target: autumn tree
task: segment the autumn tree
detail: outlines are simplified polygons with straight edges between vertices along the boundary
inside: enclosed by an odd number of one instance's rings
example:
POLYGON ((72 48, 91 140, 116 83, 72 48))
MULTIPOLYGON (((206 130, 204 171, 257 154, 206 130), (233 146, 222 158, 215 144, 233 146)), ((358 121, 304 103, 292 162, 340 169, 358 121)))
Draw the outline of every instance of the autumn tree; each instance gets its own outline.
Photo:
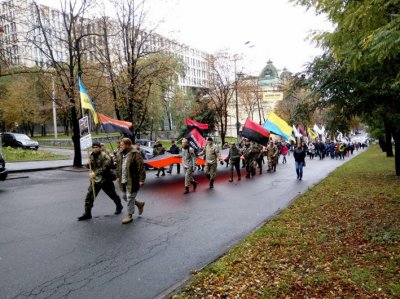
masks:
POLYGON ((209 80, 209 84, 208 95, 211 101, 216 114, 217 123, 222 142, 224 145, 227 130, 228 118, 228 108, 230 104, 235 90, 234 87, 234 69, 232 57, 227 52, 220 51, 209 58, 208 64, 209 64, 211 72, 211 77, 209 80))
MULTIPOLYGON (((354 113, 358 115, 363 114, 367 115, 378 111, 383 120, 386 133, 386 143, 391 150, 391 138, 394 137, 396 152, 400 153, 400 102, 399 91, 400 65, 398 41, 399 35, 400 17, 398 13, 400 6, 398 0, 380 0, 346 1, 336 0, 330 1, 316 0, 297 0, 293 2, 317 9, 317 13, 325 13, 331 22, 336 26, 332 32, 324 32, 315 37, 318 41, 341 67, 343 77, 352 76, 355 81, 360 83, 358 91, 365 92, 363 98, 353 94, 354 86, 349 89, 351 97, 345 102, 337 101, 336 104, 338 112, 344 112, 343 108, 352 106, 354 113)), ((396 154, 395 159, 396 175, 400 175, 400 155, 396 154)))
POLYGON ((73 133, 72 138, 74 146, 74 157, 73 166, 78 167, 82 167, 82 161, 80 143, 80 135, 78 118, 79 102, 77 83, 77 79, 81 69, 80 65, 83 52, 81 48, 81 42, 84 37, 94 34, 84 30, 87 21, 86 16, 88 10, 91 4, 89 0, 82 0, 79 4, 75 1, 69 0, 63 0, 61 3, 61 8, 59 16, 60 25, 50 26, 49 21, 49 15, 50 11, 45 7, 35 2, 32 3, 32 8, 34 12, 34 19, 31 25, 32 29, 28 34, 28 39, 42 54, 45 59, 41 64, 43 71, 48 72, 52 72, 58 86, 59 85, 68 101, 73 133))

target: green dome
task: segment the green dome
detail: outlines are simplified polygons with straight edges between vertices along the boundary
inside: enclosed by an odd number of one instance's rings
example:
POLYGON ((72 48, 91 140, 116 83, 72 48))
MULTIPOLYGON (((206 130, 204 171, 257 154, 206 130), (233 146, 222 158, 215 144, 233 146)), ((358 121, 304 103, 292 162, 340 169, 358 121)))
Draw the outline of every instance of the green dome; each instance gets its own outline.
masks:
POLYGON ((279 81, 279 77, 277 69, 276 69, 271 60, 270 59, 267 63, 267 64, 263 69, 259 77, 259 84, 262 85, 273 85, 278 83, 279 81))
POLYGON ((285 68, 282 71, 282 72, 280 76, 281 81, 284 82, 288 81, 292 76, 292 73, 290 72, 285 68))

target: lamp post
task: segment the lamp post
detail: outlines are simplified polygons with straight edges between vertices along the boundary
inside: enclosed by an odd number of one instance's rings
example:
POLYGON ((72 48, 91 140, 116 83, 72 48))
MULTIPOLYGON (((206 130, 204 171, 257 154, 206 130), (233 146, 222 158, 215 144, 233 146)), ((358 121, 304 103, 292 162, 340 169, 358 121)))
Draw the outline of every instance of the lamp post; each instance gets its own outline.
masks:
MULTIPOLYGON (((236 116, 236 127, 237 139, 239 142, 239 130, 241 125, 239 121, 239 117, 238 98, 238 78, 241 73, 239 74, 237 72, 237 66, 238 54, 235 54, 234 57, 233 62, 234 60, 235 83, 235 87, 234 85, 235 91, 235 96, 236 116)), ((247 46, 248 48, 252 48, 255 46, 253 45, 252 45, 250 41, 245 41, 247 42, 243 43, 243 46, 247 46)))
POLYGON ((236 67, 237 55, 235 55, 234 58, 234 63, 235 81, 235 95, 236 113, 236 127, 237 139, 239 142, 239 131, 240 127, 239 118, 238 99, 238 95, 237 82, 238 78, 237 77, 237 71, 236 67))

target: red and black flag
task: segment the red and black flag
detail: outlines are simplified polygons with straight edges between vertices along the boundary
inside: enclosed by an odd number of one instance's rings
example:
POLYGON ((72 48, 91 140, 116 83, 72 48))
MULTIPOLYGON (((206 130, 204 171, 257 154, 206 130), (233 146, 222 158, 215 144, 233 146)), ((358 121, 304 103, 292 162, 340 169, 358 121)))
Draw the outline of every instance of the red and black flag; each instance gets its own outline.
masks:
POLYGON ((119 132, 124 133, 131 136, 132 132, 130 130, 131 126, 132 128, 132 123, 130 122, 118 120, 113 119, 104 115, 100 113, 98 113, 99 122, 101 123, 103 129, 105 133, 119 132))
POLYGON ((195 128, 201 132, 203 132, 207 131, 209 127, 208 124, 201 123, 191 119, 185 118, 185 122, 187 126, 189 131, 190 131, 195 128))
POLYGON ((255 142, 265 146, 269 145, 268 144, 270 133, 268 130, 252 121, 248 118, 245 123, 242 130, 242 134, 241 136, 255 142))
POLYGON ((193 148, 198 151, 203 148, 204 148, 206 144, 206 140, 204 138, 199 132, 196 128, 193 128, 189 133, 186 138, 188 141, 189 145, 193 148))
POLYGON ((166 154, 159 155, 155 157, 144 161, 144 162, 152 167, 157 168, 165 167, 176 163, 182 163, 182 159, 180 156, 171 154, 169 153, 164 153, 166 154))

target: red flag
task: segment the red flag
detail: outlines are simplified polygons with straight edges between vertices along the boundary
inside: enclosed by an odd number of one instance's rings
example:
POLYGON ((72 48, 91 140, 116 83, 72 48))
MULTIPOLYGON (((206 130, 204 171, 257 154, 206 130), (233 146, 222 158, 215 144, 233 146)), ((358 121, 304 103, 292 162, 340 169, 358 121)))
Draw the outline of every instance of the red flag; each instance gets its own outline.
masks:
POLYGON ((205 147, 206 145, 206 141, 202 135, 200 134, 196 128, 195 128, 191 130, 186 138, 187 139, 190 146, 197 150, 201 150, 200 149, 205 147))
POLYGON ((132 128, 132 123, 130 122, 118 120, 113 119, 104 115, 100 113, 98 113, 99 122, 100 122, 103 128, 103 129, 106 133, 117 132, 121 132, 130 135, 132 134, 130 130, 131 126, 132 128))
POLYGON ((306 137, 307 135, 302 125, 298 125, 298 130, 300 134, 302 134, 303 137, 306 137))
POLYGON ((267 146, 269 140, 270 132, 262 126, 257 124, 249 119, 248 117, 243 127, 242 134, 241 136, 265 146, 267 146))
POLYGON ((185 122, 188 127, 189 131, 190 130, 194 128, 198 128, 197 129, 205 131, 208 130, 209 127, 208 124, 201 123, 191 119, 185 118, 185 122))

